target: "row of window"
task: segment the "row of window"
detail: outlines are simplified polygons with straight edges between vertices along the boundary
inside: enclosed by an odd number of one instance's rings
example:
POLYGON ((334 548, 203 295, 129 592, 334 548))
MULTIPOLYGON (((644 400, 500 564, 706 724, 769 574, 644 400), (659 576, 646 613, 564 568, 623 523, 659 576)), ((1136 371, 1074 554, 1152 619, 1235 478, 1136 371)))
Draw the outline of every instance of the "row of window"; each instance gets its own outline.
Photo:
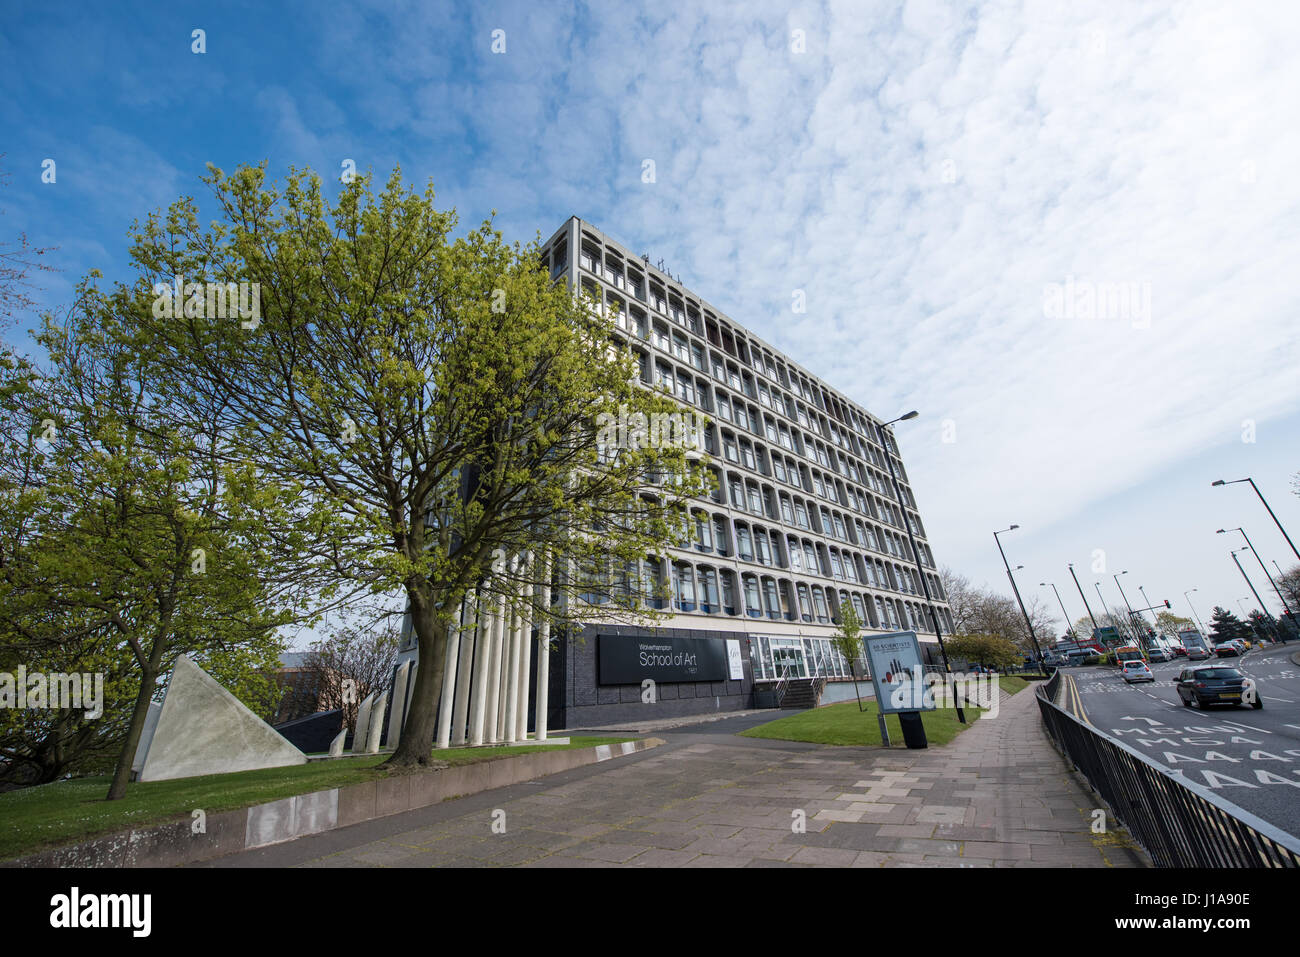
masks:
MULTIPOLYGON (((579 264, 584 271, 641 302, 748 366, 758 373, 839 420, 844 429, 837 427, 832 419, 819 414, 816 429, 837 445, 852 450, 864 439, 871 443, 878 441, 874 423, 866 415, 818 385, 760 344, 753 342, 705 308, 701 319, 701 308, 686 296, 666 287, 652 277, 648 283, 635 263, 594 235, 583 232, 579 264)), ((557 277, 567 263, 567 242, 561 239, 553 250, 551 271, 557 277)), ((633 307, 619 310, 634 317, 631 321, 645 322, 645 312, 633 307)), ((623 305, 621 297, 611 292, 611 299, 623 305)), ((597 301, 607 301, 598 295, 597 301)))
MULTIPOLYGON (((653 372, 643 371, 644 381, 709 414, 718 421, 720 427, 706 429, 706 445, 710 454, 738 463, 766 475, 773 475, 787 484, 814 492, 832 501, 867 512, 863 503, 867 495, 849 482, 863 485, 878 495, 878 507, 889 515, 889 523, 901 526, 901 517, 905 510, 897 508, 893 485, 886 475, 838 453, 834 461, 821 443, 802 444, 802 434, 769 416, 761 416, 756 408, 732 401, 719 389, 715 402, 710 396, 710 386, 659 359, 653 366, 653 372), (747 429, 761 440, 765 438, 770 445, 757 444, 722 424, 733 423, 747 429), (792 455, 799 455, 827 470, 811 469, 794 459, 792 455), (792 452, 791 456, 782 455, 779 448, 792 452)), ((900 491, 909 508, 916 509, 910 489, 900 483, 900 491)), ((914 531, 920 528, 919 520, 912 514, 914 531)))
MULTIPOLYGON (((744 561, 911 594, 924 594, 914 570, 898 562, 890 562, 799 537, 719 514, 710 515, 702 510, 692 510, 692 538, 680 547, 727 557, 732 556, 731 541, 735 543, 734 556, 744 561)), ((927 573, 927 580, 933 597, 945 601, 939 578, 927 573)), ((901 560, 908 556, 896 553, 901 560)))

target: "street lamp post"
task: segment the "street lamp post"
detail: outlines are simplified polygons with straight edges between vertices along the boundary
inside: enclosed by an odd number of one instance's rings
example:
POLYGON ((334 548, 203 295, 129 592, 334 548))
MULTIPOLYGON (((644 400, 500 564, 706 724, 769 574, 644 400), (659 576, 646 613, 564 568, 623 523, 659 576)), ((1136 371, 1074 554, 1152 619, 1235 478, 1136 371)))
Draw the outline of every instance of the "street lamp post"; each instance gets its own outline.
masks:
MULTIPOLYGON (((1158 624, 1158 620, 1156 617, 1156 612, 1152 609, 1156 608, 1145 593, 1144 586, 1139 586, 1139 590, 1147 606, 1146 610, 1152 611, 1154 623, 1158 624)), ((1143 627, 1146 628, 1145 620, 1143 620, 1143 627)))
POLYGON ((1123 631, 1119 628, 1119 623, 1115 617, 1110 611, 1106 604, 1104 597, 1100 591, 1100 584, 1094 581, 1094 585, 1100 600, 1103 612, 1106 614, 1116 632, 1117 640, 1123 640, 1123 631))
POLYGON ((1241 549, 1231 551, 1231 555, 1240 572, 1247 582, 1258 606, 1268 620, 1276 636, 1280 639, 1281 635, 1279 628, 1275 620, 1263 602, 1237 557, 1238 551, 1247 551, 1250 549, 1241 549))
POLYGON ((1219 479, 1212 483, 1212 487, 1230 484, 1238 484, 1242 482, 1249 482, 1277 526, 1299 561, 1300 559, 1300 552, 1291 540, 1252 478, 1248 477, 1244 479, 1227 482, 1219 479))
POLYGON ((1201 633, 1205 636, 1206 632, 1204 626, 1190 600, 1189 593, 1198 591, 1197 587, 1184 592, 1184 596, 1188 603, 1190 608, 1193 612, 1194 619, 1196 620, 1201 629, 1201 633))
MULTIPOLYGON (((920 561, 920 552, 911 529, 911 523, 908 519, 899 481, 894 467, 889 443, 886 438, 885 426, 915 418, 919 413, 913 410, 895 419, 877 426, 881 445, 884 451, 892 482, 910 544, 912 549, 923 591, 941 653, 946 674, 951 673, 951 669, 943 641, 936 608, 931 597, 926 577, 920 561)), ((966 724, 964 709, 957 705, 956 714, 961 723, 966 724)))
POLYGON ((1003 533, 1016 529, 1020 526, 1012 524, 1008 529, 994 532, 995 541, 1002 557, 1016 598, 1026 622, 1034 649, 1039 672, 1043 674, 1042 653, 1036 638, 1032 623, 1019 593, 1018 588, 998 536, 1003 533))
POLYGON ((1040 587, 1051 585, 1050 586, 1056 595, 1061 608, 1067 628, 1067 632, 1072 638, 1076 638, 1075 631, 1072 622, 1054 583, 1040 582, 1040 587))
POLYGON ((1094 629, 1094 636, 1098 635, 1100 630, 1088 604, 1085 594, 1074 571, 1072 563, 1068 563, 1068 566, 1084 604, 1094 629))
POLYGON ((1134 621, 1134 613, 1119 581, 1119 575, 1129 573, 1125 570, 1113 576, 1118 589, 1124 601, 1129 614, 1129 624, 1130 630, 1136 634, 1136 627, 1134 621))
POLYGON ((1244 528, 1239 527, 1231 530, 1225 529, 1220 529, 1216 532, 1221 534, 1230 531, 1239 531, 1243 535, 1248 547, 1261 567, 1287 613, 1288 617, 1293 614, 1292 610, 1270 573, 1268 573, 1265 565, 1244 530, 1244 528))

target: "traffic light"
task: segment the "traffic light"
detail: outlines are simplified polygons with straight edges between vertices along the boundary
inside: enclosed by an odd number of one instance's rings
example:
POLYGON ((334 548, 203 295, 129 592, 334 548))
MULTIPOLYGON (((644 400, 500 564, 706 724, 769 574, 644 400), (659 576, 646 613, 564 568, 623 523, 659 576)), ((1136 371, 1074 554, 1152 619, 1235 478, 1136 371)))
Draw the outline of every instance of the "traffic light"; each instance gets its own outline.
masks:
POLYGON ((1170 601, 1166 599, 1164 603, 1167 609, 1171 608, 1171 606, 1170 601))

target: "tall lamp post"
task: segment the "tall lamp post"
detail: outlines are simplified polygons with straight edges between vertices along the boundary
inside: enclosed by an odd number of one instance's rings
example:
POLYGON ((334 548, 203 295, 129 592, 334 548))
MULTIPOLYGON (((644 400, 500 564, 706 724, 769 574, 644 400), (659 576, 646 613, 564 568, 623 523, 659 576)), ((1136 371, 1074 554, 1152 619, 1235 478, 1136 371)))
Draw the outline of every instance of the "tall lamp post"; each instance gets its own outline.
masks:
POLYGON ((998 536, 1003 533, 1018 529, 1018 525, 1013 524, 1009 528, 994 532, 995 542, 998 547, 1016 598, 1026 622, 1034 650, 1039 672, 1043 673, 1042 655, 1031 620, 1023 603, 1016 583, 998 536))
POLYGON ((1099 634, 1100 630, 1088 604, 1086 597, 1074 571, 1072 563, 1068 563, 1068 566, 1084 604, 1093 626, 1095 636, 1099 634))
MULTIPOLYGON (((885 427, 901 421, 906 421, 917 417, 919 413, 914 410, 888 422, 876 424, 880 442, 884 451, 892 482, 912 551, 935 633, 940 647, 945 673, 952 673, 942 637, 937 611, 930 594, 928 582, 921 564, 919 551, 906 512, 906 508, 895 469, 889 443, 886 438, 885 427)), ((958 705, 955 711, 960 722, 966 724, 964 709, 958 705)))
POLYGON ((1243 528, 1239 527, 1234 529, 1219 529, 1216 533, 1221 534, 1231 531, 1240 531, 1248 547, 1261 567, 1287 613, 1288 617, 1293 614, 1292 610, 1270 573, 1268 573, 1266 567, 1254 547, 1243 528))
POLYGON ((1130 630, 1136 634, 1136 626, 1134 622, 1134 613, 1119 581, 1119 575, 1128 574, 1127 569, 1117 574, 1112 575, 1128 610, 1130 630))
MULTIPOLYGON (((1153 615, 1153 622, 1158 624, 1157 614, 1154 610, 1155 607, 1146 594, 1145 595, 1144 586, 1139 586, 1139 590, 1147 604, 1147 610, 1151 611, 1153 615)), ((1146 625, 1145 620, 1143 620, 1143 626, 1145 629, 1146 625)))
POLYGON ((1280 639, 1281 635, 1279 627, 1277 623, 1263 602, 1237 557, 1238 552, 1244 552, 1251 549, 1242 548, 1244 549, 1233 550, 1231 554, 1234 562, 1249 586, 1257 604, 1270 623, 1275 635, 1280 639))
POLYGON ((1040 587, 1050 586, 1056 595, 1064 616, 1067 632, 1072 638, 1076 637, 1072 622, 1054 583, 1040 582, 1040 587))
POLYGON ((1196 612, 1195 609, 1190 600, 1189 593, 1198 591, 1197 587, 1183 593, 1186 601, 1187 600, 1189 607, 1193 612, 1194 619, 1196 620, 1201 630, 1202 635, 1207 634, 1203 623, 1196 612))
POLYGON ((1109 619, 1117 635, 1117 640, 1123 640, 1124 636, 1118 622, 1113 613, 1112 614, 1106 605, 1104 597, 1100 591, 1100 584, 1094 581, 1094 585, 1099 597, 1103 611, 1109 619))
POLYGON ((1248 477, 1244 479, 1227 482, 1220 480, 1212 481, 1212 487, 1249 482, 1277 526, 1299 561, 1300 559, 1300 552, 1290 538, 1254 482, 1252 478, 1248 477))

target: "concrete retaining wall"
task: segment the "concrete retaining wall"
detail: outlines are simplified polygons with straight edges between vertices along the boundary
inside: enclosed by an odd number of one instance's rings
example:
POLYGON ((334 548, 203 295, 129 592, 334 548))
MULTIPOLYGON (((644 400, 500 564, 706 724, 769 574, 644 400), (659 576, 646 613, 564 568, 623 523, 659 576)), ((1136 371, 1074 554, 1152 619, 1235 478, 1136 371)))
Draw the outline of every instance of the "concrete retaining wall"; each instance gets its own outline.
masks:
POLYGON ((197 862, 436 804, 441 801, 519 783, 640 751, 665 743, 659 738, 648 738, 620 744, 533 753, 415 774, 397 775, 384 779, 315 792, 240 809, 206 814, 203 832, 195 833, 192 819, 174 821, 140 830, 127 830, 0 863, 0 867, 165 867, 197 862))

